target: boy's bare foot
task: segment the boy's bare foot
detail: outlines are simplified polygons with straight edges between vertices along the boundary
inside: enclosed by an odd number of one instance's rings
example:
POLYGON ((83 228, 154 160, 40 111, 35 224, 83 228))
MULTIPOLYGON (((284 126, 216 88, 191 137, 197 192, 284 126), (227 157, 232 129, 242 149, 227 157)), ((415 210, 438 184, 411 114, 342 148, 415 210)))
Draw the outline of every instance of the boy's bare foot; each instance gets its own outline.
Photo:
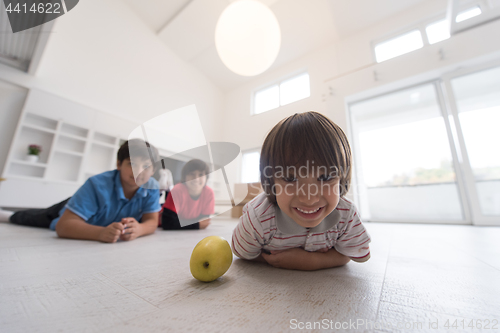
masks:
POLYGON ((9 211, 7 211, 0 208, 0 222, 8 223, 10 218, 13 214, 15 212, 9 211))

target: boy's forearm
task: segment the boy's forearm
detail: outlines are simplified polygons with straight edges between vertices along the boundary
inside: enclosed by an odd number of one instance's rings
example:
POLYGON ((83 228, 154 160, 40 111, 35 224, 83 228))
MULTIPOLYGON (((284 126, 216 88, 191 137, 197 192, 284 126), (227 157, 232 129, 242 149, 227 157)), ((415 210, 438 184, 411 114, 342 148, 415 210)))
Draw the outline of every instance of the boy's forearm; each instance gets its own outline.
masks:
POLYGON ((158 218, 149 218, 149 219, 142 221, 143 222, 139 224, 140 226, 140 228, 139 237, 151 234, 155 232, 158 226, 158 218))
POLYGON ((261 254, 268 263, 275 267, 287 269, 302 270, 309 271, 330 268, 341 266, 346 264, 350 259, 333 249, 326 252, 308 252, 301 248, 294 248, 289 250, 279 251, 271 251, 271 255, 263 255, 261 254))
POLYGON ((341 266, 347 264, 350 260, 350 258, 338 252, 333 248, 325 252, 309 252, 312 257, 310 263, 312 267, 311 271, 312 270, 331 268, 341 266))
POLYGON ((87 240, 99 240, 99 236, 101 232, 104 227, 100 226, 91 225, 83 221, 75 219, 64 219, 66 220, 61 220, 57 223, 56 228, 57 235, 62 238, 80 239, 87 240))
POLYGON ((262 256, 262 254, 261 254, 256 258, 249 260, 251 261, 262 262, 267 263, 267 262, 262 256))

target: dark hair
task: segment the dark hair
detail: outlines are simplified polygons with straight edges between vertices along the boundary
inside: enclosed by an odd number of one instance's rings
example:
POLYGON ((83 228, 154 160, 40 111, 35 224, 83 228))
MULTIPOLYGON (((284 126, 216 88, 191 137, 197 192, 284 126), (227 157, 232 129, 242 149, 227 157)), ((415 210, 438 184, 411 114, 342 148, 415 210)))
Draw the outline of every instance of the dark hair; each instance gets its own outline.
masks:
POLYGON ((132 140, 125 141, 120 147, 117 153, 117 159, 120 164, 126 159, 131 157, 129 156, 138 157, 144 159, 150 159, 152 164, 156 167, 159 164, 154 162, 159 161, 159 154, 157 149, 151 144, 141 139, 130 139, 132 140))
POLYGON ((351 168, 352 162, 351 149, 346 136, 342 129, 327 117, 317 112, 311 111, 290 116, 280 121, 268 134, 262 146, 260 161, 261 184, 269 199, 272 203, 277 204, 276 197, 272 190, 274 186, 274 177, 277 167, 286 168, 290 166, 297 167, 304 166, 305 162, 312 161, 318 167, 322 166, 337 169, 336 176, 340 177, 340 197, 344 196, 348 192, 351 178, 351 168), (269 168, 272 173, 269 175, 269 168))
POLYGON ((189 161, 183 166, 181 173, 181 182, 185 182, 187 174, 188 174, 194 171, 203 171, 206 176, 207 181, 210 171, 208 164, 201 160, 197 159, 194 159, 189 161))

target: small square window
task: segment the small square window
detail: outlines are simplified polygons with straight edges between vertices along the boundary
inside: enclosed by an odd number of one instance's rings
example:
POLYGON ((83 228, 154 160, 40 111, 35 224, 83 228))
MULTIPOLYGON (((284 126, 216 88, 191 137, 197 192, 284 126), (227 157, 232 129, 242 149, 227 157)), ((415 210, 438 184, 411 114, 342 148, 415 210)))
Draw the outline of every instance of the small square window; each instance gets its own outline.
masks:
POLYGON ((413 30, 413 31, 384 42, 380 43, 375 46, 375 53, 377 62, 379 63, 390 59, 410 52, 419 49, 423 47, 423 42, 420 30, 413 30))
POLYGON ((469 19, 476 16, 480 15, 482 12, 479 6, 476 6, 460 13, 456 16, 455 22, 461 22, 469 19))
POLYGON ((426 27, 426 32, 429 43, 430 44, 434 44, 443 40, 450 38, 450 31, 449 27, 448 22, 447 20, 442 20, 431 24, 426 27))
POLYGON ((280 105, 285 105, 306 98, 310 96, 310 90, 309 75, 306 73, 303 74, 283 82, 280 85, 280 105))
POLYGON ((259 168, 260 158, 260 151, 250 151, 248 152, 244 152, 242 156, 242 165, 241 182, 244 183, 260 182, 260 172, 259 168))
POLYGON ((303 73, 292 78, 283 81, 279 83, 255 92, 254 99, 253 114, 259 114, 294 102, 309 97, 310 95, 310 82, 308 73, 303 73))
POLYGON ((260 91, 256 92, 254 100, 254 113, 259 114, 272 109, 279 107, 279 85, 275 85, 260 91))

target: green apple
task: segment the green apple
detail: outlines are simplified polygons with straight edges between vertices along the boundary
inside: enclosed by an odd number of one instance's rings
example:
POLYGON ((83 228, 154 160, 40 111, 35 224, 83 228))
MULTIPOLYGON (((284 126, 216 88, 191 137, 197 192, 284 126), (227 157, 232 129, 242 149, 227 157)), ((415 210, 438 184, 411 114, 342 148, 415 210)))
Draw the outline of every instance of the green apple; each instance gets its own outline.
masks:
POLYGON ((190 261, 190 269, 193 276, 200 281, 207 282, 213 281, 223 275, 229 268, 232 262, 232 252, 229 244, 223 237, 217 236, 210 236, 201 240, 195 247, 192 253, 190 261))

